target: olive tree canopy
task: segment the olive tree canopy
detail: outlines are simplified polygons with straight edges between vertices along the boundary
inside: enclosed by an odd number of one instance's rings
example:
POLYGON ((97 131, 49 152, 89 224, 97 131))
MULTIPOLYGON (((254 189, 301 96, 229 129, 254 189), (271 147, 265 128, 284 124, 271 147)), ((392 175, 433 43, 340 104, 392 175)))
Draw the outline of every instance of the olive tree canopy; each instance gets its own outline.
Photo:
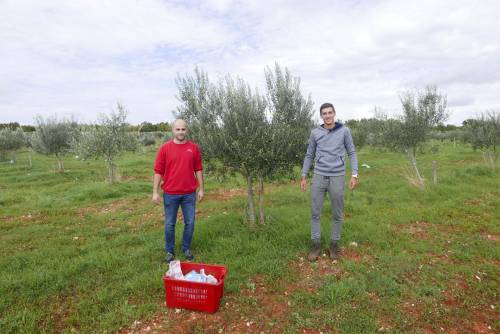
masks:
POLYGON ((87 157, 104 158, 108 167, 109 182, 113 183, 118 181, 117 168, 115 160, 123 151, 133 151, 137 149, 138 143, 137 133, 128 131, 129 124, 126 121, 127 112, 121 104, 117 104, 117 112, 113 111, 109 115, 101 114, 97 124, 86 127, 82 129, 79 139, 73 143, 74 149, 83 157, 87 157))

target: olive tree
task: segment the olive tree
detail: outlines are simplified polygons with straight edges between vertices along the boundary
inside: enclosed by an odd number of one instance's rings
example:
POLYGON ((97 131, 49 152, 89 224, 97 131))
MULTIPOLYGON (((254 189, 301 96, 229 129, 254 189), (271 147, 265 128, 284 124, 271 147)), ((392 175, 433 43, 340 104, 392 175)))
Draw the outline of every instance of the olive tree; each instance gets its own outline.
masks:
POLYGON ((254 180, 259 179, 259 194, 260 222, 264 223, 263 198, 263 180, 291 168, 301 161, 300 157, 305 149, 311 122, 312 103, 303 99, 299 89, 299 79, 291 77, 288 70, 282 71, 277 64, 273 73, 269 68, 265 71, 268 93, 265 97, 256 90, 253 91, 243 79, 232 79, 229 75, 219 81, 217 85, 210 83, 207 74, 196 68, 194 76, 178 77, 177 82, 179 90, 178 98, 182 104, 177 108, 177 115, 185 119, 190 125, 192 138, 200 145, 205 161, 215 162, 219 172, 237 171, 243 175, 247 184, 247 213, 250 224, 254 225, 256 221, 254 198, 254 180))
POLYGON ((58 172, 64 172, 63 156, 71 149, 71 143, 78 132, 78 125, 75 121, 66 119, 57 119, 57 117, 48 118, 44 119, 41 115, 35 118, 36 126, 36 131, 33 136, 31 142, 32 148, 37 152, 47 155, 54 155, 58 162, 58 172))
POLYGON ((385 145, 391 148, 396 148, 405 150, 414 169, 419 184, 422 185, 424 181, 418 168, 416 158, 418 146, 424 143, 433 128, 447 119, 448 115, 446 111, 447 101, 445 96, 438 92, 436 86, 428 86, 422 91, 415 92, 411 91, 407 91, 400 95, 403 110, 403 114, 396 120, 388 120, 384 123, 385 129, 385 145))
POLYGON ((363 146, 365 146, 368 141, 369 134, 366 119, 360 120, 349 120, 344 123, 350 129, 353 140, 357 151, 359 152, 363 146))
POLYGON ((98 158, 104 158, 108 168, 108 179, 110 183, 115 183, 118 179, 116 159, 123 151, 133 151, 137 149, 138 141, 136 133, 128 131, 128 124, 126 120, 127 113, 124 107, 118 103, 116 112, 112 111, 110 115, 102 114, 99 117, 98 123, 82 129, 79 139, 73 142, 74 149, 80 155, 85 158, 91 157, 98 158))
POLYGON ((489 166, 494 169, 496 168, 497 153, 496 149, 500 142, 500 113, 489 111, 482 114, 475 119, 467 120, 464 125, 466 134, 464 139, 471 144, 474 149, 480 149, 484 151, 485 158, 489 166))
POLYGON ((258 94, 253 92, 246 82, 240 78, 235 80, 229 75, 219 81, 218 85, 211 84, 206 73, 196 69, 194 77, 178 78, 177 83, 179 90, 179 99, 183 104, 177 108, 178 116, 183 118, 189 123, 191 136, 201 147, 205 161, 219 163, 223 166, 218 172, 238 171, 243 175, 247 183, 247 216, 251 225, 255 225, 256 220, 253 187, 253 181, 256 176, 258 164, 257 159, 262 149, 260 144, 265 130, 265 100, 258 94))
POLYGON ((277 62, 273 68, 267 67, 265 71, 266 87, 267 115, 264 133, 260 144, 263 149, 258 158, 258 177, 259 213, 260 221, 264 223, 264 179, 269 179, 284 173, 290 174, 294 167, 302 163, 303 155, 306 149, 310 131, 314 125, 312 120, 313 104, 310 97, 304 98, 300 89, 300 78, 292 76, 291 72, 286 68, 281 68, 277 62))
POLYGON ((13 130, 9 128, 4 128, 0 130, 0 159, 5 159, 10 152, 12 160, 15 164, 16 158, 16 151, 25 146, 26 141, 26 137, 24 133, 20 127, 16 128, 18 129, 13 130))

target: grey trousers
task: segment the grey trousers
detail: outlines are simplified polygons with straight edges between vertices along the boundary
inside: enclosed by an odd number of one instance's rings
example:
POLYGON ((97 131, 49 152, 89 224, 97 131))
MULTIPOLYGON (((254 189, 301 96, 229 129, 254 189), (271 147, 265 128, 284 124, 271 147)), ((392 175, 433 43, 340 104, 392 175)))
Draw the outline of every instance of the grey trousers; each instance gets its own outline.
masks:
POLYGON ((340 176, 332 176, 326 177, 318 174, 314 174, 311 187, 311 239, 314 241, 319 241, 321 236, 321 226, 320 219, 325 193, 328 191, 331 204, 332 216, 331 240, 336 241, 340 240, 343 220, 344 196, 344 175, 340 176))

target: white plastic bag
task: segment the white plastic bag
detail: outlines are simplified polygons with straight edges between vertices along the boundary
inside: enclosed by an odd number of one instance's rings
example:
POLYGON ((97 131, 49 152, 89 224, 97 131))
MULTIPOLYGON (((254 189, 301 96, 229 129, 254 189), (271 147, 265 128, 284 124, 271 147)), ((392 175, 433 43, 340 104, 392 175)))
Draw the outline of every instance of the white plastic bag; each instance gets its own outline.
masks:
POLYGON ((185 279, 188 281, 196 282, 205 283, 205 279, 203 275, 194 270, 193 270, 186 274, 185 279))
POLYGON ((200 273, 204 278, 206 283, 217 284, 217 282, 218 282, 216 278, 210 274, 208 275, 205 274, 204 269, 202 269, 201 268, 200 273))
POLYGON ((214 276, 210 275, 206 275, 204 269, 201 269, 199 274, 196 270, 193 270, 189 272, 189 273, 185 275, 184 279, 188 281, 204 283, 217 284, 217 280, 214 276))
POLYGON ((182 272, 180 262, 179 260, 174 260, 169 263, 169 269, 166 273, 166 277, 167 276, 171 278, 181 280, 185 280, 185 278, 182 272))

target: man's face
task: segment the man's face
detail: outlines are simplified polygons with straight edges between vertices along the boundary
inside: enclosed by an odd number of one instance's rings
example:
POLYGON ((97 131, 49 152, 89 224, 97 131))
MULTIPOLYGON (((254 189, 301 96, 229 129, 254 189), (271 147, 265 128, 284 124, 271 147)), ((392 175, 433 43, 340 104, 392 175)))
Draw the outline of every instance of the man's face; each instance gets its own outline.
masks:
POLYGON ((187 134, 187 126, 185 122, 181 121, 176 121, 173 126, 172 131, 175 138, 179 141, 184 141, 187 134))
POLYGON ((328 107, 321 110, 321 117, 325 125, 330 125, 334 123, 335 113, 333 109, 334 108, 328 107))

